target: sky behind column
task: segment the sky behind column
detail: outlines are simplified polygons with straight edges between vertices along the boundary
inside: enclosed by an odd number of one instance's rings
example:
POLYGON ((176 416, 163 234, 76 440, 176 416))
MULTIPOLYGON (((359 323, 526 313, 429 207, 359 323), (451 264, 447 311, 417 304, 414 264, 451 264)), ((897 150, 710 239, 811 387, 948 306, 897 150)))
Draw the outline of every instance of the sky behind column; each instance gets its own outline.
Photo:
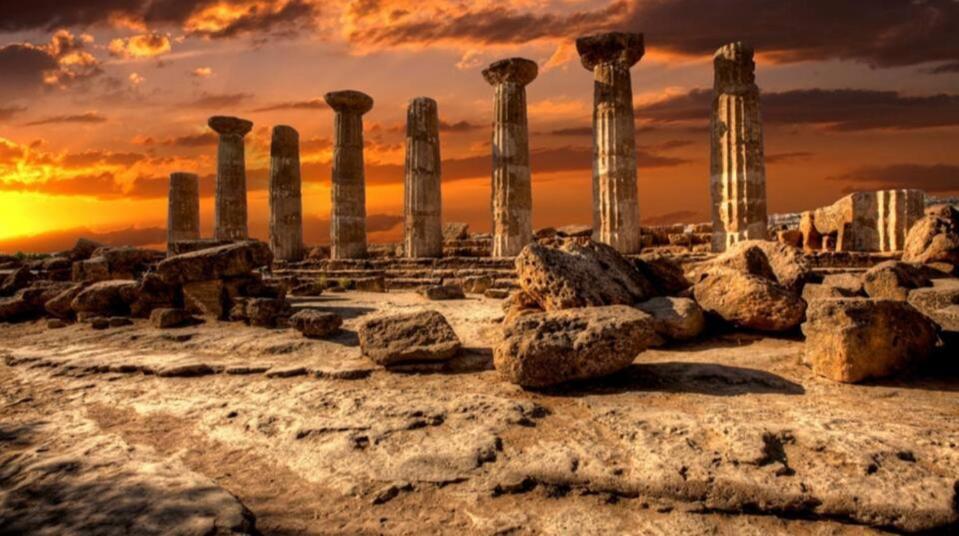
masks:
POLYGON ((59 250, 82 234, 140 246, 164 241, 168 176, 174 170, 200 174, 203 234, 211 235, 216 136, 205 124, 209 115, 224 114, 248 118, 256 125, 246 140, 251 233, 266 237, 270 128, 283 123, 301 133, 305 237, 310 244, 328 242, 332 113, 321 98, 328 90, 357 89, 372 95, 376 105, 365 117, 368 230, 373 241, 398 240, 401 230, 405 108, 410 98, 427 95, 439 101, 443 163, 443 217, 489 230, 491 90, 479 72, 492 61, 517 55, 539 63, 540 76, 527 87, 535 227, 590 222, 592 75, 581 66, 573 44, 576 36, 607 30, 644 32, 647 53, 632 70, 642 219, 647 224, 709 220, 708 131, 714 50, 737 39, 754 44, 762 103, 770 212, 792 212, 828 204, 849 191, 885 188, 921 188, 938 197, 959 194, 959 4, 954 0, 528 0, 512 1, 361 0, 334 2, 311 0, 1 0, 0 5, 0 250, 59 250))

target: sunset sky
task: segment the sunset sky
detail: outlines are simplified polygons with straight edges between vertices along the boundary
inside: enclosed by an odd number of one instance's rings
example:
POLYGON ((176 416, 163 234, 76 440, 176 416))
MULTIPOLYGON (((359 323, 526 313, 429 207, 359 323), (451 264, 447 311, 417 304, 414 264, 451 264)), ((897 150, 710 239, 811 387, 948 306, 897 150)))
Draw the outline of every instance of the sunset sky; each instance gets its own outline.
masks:
POLYGON ((332 113, 321 97, 329 90, 358 89, 374 97, 374 109, 365 116, 368 229, 372 241, 397 240, 401 232, 405 105, 411 97, 428 96, 438 100, 441 121, 444 220, 469 222, 474 231, 489 231, 491 90, 479 72, 492 61, 517 55, 537 61, 541 74, 528 88, 535 227, 590 222, 592 76, 580 65, 574 45, 575 36, 605 30, 644 32, 647 54, 632 70, 637 126, 640 214, 646 223, 708 220, 708 123, 712 82, 712 52, 725 43, 743 39, 757 48, 757 81, 762 92, 769 211, 788 212, 825 205, 849 191, 910 186, 941 196, 959 194, 959 8, 958 0, 522 0, 518 1, 356 0, 1 0, 0 5, 0 251, 57 249, 82 234, 134 245, 159 244, 164 238, 168 173, 191 170, 201 175, 203 233, 211 235, 216 138, 205 124, 211 114, 237 115, 255 122, 246 142, 251 234, 265 238, 268 217, 266 191, 271 126, 291 125, 301 133, 305 238, 310 243, 328 242, 332 113))

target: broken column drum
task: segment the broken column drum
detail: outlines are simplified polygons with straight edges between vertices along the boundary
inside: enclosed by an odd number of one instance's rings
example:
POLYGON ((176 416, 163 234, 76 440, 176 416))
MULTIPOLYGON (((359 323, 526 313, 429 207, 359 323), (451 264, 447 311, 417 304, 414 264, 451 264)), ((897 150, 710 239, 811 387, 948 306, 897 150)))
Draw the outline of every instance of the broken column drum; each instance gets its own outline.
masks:
POLYGON ((197 174, 181 172, 170 173, 168 205, 167 245, 170 252, 174 243, 181 241, 196 240, 200 239, 199 209, 199 180, 197 174))
POLYGON ((269 190, 270 208, 270 245, 276 260, 291 261, 301 260, 304 252, 303 241, 301 182, 301 175, 299 153, 299 136, 296 130, 289 126, 281 125, 273 128, 272 134, 269 190))
POLYGON ((711 185, 713 230, 712 237, 712 250, 718 252, 725 251, 728 246, 743 240, 767 238, 767 210, 763 139, 759 102, 759 89, 755 83, 753 49, 747 45, 737 42, 722 47, 714 54, 714 94, 711 122, 711 185))
POLYGON ((432 98, 420 97, 411 100, 408 109, 404 188, 404 243, 406 256, 412 258, 441 257, 443 244, 441 220, 441 168, 437 103, 432 98))
POLYGON ((538 73, 537 63, 523 58, 510 58, 493 63, 483 71, 484 79, 494 87, 494 111, 492 141, 492 167, 491 204, 493 219, 493 232, 492 257, 509 257, 517 255, 532 239, 532 198, 529 153, 527 111, 525 86, 534 80, 538 73))
POLYGON ((637 253, 641 248, 637 185, 637 165, 630 68, 640 60, 644 53, 643 34, 614 32, 577 38, 576 44, 583 66, 594 73, 593 137, 594 141, 593 164, 593 239, 608 244, 622 253, 637 253))
POLYGON ((334 127, 334 141, 332 171, 331 244, 331 259, 364 258, 367 253, 364 161, 363 152, 363 135, 362 116, 373 107, 373 99, 362 92, 349 90, 326 93, 324 98, 335 112, 334 127))
POLYGON ((251 130, 253 122, 235 117, 216 116, 209 118, 208 125, 219 134, 217 158, 217 170, 215 200, 215 240, 244 240, 248 238, 247 215, 247 200, 245 167, 244 136, 251 130))

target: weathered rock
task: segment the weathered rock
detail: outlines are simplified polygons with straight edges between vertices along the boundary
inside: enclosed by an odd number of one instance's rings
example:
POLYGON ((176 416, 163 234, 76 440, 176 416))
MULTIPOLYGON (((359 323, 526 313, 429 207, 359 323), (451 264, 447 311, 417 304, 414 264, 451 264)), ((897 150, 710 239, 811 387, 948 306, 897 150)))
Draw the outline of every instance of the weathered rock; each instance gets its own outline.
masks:
POLYGON ((724 253, 711 262, 710 266, 736 269, 754 275, 767 278, 793 291, 798 292, 811 276, 812 271, 811 267, 804 257, 801 250, 777 242, 762 240, 744 240, 731 245, 724 253))
POLYGON ((940 205, 930 209, 927 214, 912 226, 906 238, 902 258, 903 262, 929 263, 941 262, 959 266, 959 209, 949 205, 940 205))
POLYGON ((75 262, 72 265, 71 279, 76 282, 93 282, 111 280, 109 266, 105 257, 93 257, 91 258, 75 262))
POLYGON ((444 241, 448 241, 465 240, 469 238, 469 227, 467 223, 451 222, 443 225, 442 232, 444 241))
POLYGON ((325 283, 318 281, 311 281, 297 284, 290 290, 289 294, 292 296, 320 296, 325 288, 325 283))
POLYGON ((537 301, 530 296, 523 290, 518 290, 511 293, 503 302, 501 306, 505 315, 503 320, 503 324, 509 324, 517 317, 527 314, 543 312, 537 301))
POLYGON ((185 326, 195 323, 195 317, 184 309, 174 308, 156 308, 151 311, 150 316, 150 322, 155 328, 162 329, 167 329, 185 326))
POLYGON ((375 276, 371 277, 362 277, 354 279, 352 287, 359 291, 370 292, 387 292, 387 288, 385 278, 381 276, 375 276))
POLYGON ((19 268, 12 273, 6 276, 0 283, 0 297, 8 297, 13 295, 22 288, 26 288, 35 278, 29 267, 24 266, 19 268))
POLYGON ((889 252, 903 250, 908 231, 922 216, 926 196, 921 190, 909 189, 852 192, 826 208, 815 209, 810 219, 821 239, 824 249, 834 249, 838 251, 876 251, 889 252))
POLYGON ((185 308, 191 313, 218 319, 223 318, 227 309, 226 298, 223 281, 219 279, 191 282, 183 285, 182 290, 185 308))
POLYGON ((822 285, 839 289, 848 296, 862 295, 864 292, 862 276, 858 274, 848 273, 826 274, 822 280, 822 285))
POLYGON ((291 325, 305 336, 312 338, 324 338, 336 333, 341 327, 343 320, 340 316, 334 313, 320 311, 309 309, 305 309, 294 314, 290 319, 291 325))
POLYGON ((266 243, 252 241, 244 241, 169 257, 157 264, 157 274, 165 283, 185 285, 189 283, 229 277, 246 275, 257 268, 270 265, 273 259, 272 253, 266 243))
POLYGON ((671 296, 676 295, 688 289, 692 284, 686 276, 681 265, 667 255, 657 254, 644 254, 632 261, 639 271, 650 283, 658 295, 671 296))
POLYGON ((530 244, 517 256, 515 263, 520 286, 546 311, 578 307, 620 304, 630 304, 647 299, 655 294, 655 289, 631 263, 610 246, 595 242, 582 244, 569 240, 552 247, 536 243, 530 244))
POLYGON ((959 279, 941 279, 934 281, 934 286, 926 288, 921 288, 910 291, 907 299, 908 303, 937 324, 943 331, 954 332, 959 332, 959 292, 959 279))
POLYGON ((488 289, 492 288, 494 281, 492 277, 488 276, 473 276, 463 279, 463 291, 472 294, 483 294, 488 289))
POLYGON ((858 298, 816 300, 811 303, 802 329, 806 337, 805 355, 814 372, 837 382, 854 383, 870 378, 879 378, 891 376, 920 362, 931 352, 937 340, 937 331, 933 323, 913 307, 902 301, 858 298))
POLYGON ((285 299, 277 298, 248 298, 245 302, 245 307, 246 319, 251 326, 271 328, 277 327, 281 321, 280 318, 289 318, 288 304, 285 299))
POLYGON ((165 257, 165 253, 153 250, 130 247, 103 247, 95 251, 91 259, 102 259, 106 262, 109 278, 114 280, 123 279, 136 279, 145 272, 153 265, 165 257))
POLYGON ((74 312, 107 316, 124 315, 129 313, 129 305, 134 300, 138 282, 131 280, 111 280, 94 283, 78 293, 72 302, 71 306, 74 312))
POLYGON ((658 297, 638 304, 636 307, 652 316, 654 320, 654 326, 657 333, 662 336, 672 340, 683 341, 695 339, 705 329, 705 318, 702 308, 694 301, 688 298, 658 297))
POLYGON ((114 327, 112 328, 128 326, 133 324, 133 322, 130 318, 122 316, 117 316, 111 317, 108 320, 109 327, 114 327))
POLYGON ((183 300, 180 287, 164 282, 156 273, 148 273, 143 276, 138 286, 135 300, 130 304, 131 316, 139 318, 145 318, 151 316, 151 311, 157 308, 174 308, 180 306, 183 300))
POLYGON ((558 228, 557 227, 556 234, 561 237, 576 238, 587 238, 592 236, 593 230, 591 226, 579 224, 572 224, 570 225, 565 225, 558 228))
POLYGON ((74 246, 68 253, 70 260, 75 262, 85 260, 90 258, 96 250, 105 246, 102 244, 86 238, 79 238, 74 246))
POLYGON ((906 263, 891 260, 883 262, 869 269, 863 276, 863 286, 869 297, 879 299, 887 299, 905 301, 910 291, 917 288, 928 287, 932 285, 931 281, 919 267, 906 263))
POLYGON ((99 316, 95 316, 88 319, 87 318, 87 322, 93 330, 104 330, 110 328, 110 323, 109 319, 104 317, 99 316))
POLYGON ((510 291, 508 289, 496 288, 489 288, 482 294, 486 297, 492 299, 506 299, 510 295, 510 291))
POLYGON ((9 322, 18 322, 30 319, 35 314, 28 304, 24 299, 22 295, 22 290, 12 297, 0 298, 0 323, 9 322))
POLYGON ((832 286, 824 284, 807 283, 803 288, 802 299, 808 303, 813 300, 820 299, 851 297, 859 296, 859 294, 851 292, 844 288, 832 286))
POLYGON ((622 305, 581 308, 523 315, 504 327, 503 341, 494 348, 494 362, 496 370, 508 381, 526 387, 545 387, 570 381, 594 378, 612 374, 630 365, 637 355, 658 340, 652 317, 644 312, 622 305))
POLYGON ((47 322, 47 329, 61 329, 66 327, 66 323, 60 319, 49 319, 47 322))
POLYGON ((728 269, 715 269, 706 274, 693 288, 695 299, 704 310, 717 315, 728 322, 740 327, 775 332, 792 330, 802 322, 806 307, 806 303, 794 293, 768 279, 740 271, 728 269))
POLYGON ((448 300, 465 299, 465 295, 462 287, 455 285, 437 285, 422 288, 419 292, 421 295, 431 300, 448 300))
POLYGON ((419 361, 442 361, 450 359, 458 355, 461 349, 461 342, 443 315, 435 311, 423 311, 414 313, 401 314, 371 319, 364 322, 358 329, 360 347, 363 354, 378 364, 386 366, 419 361))

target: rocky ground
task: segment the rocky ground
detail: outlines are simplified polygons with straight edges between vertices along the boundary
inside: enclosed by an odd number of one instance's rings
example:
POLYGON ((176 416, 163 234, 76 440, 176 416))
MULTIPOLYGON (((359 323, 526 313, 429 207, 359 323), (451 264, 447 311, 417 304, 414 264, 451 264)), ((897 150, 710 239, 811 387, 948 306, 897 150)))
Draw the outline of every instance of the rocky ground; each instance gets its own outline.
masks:
POLYGON ((415 293, 347 293, 292 299, 294 306, 336 312, 345 319, 342 332, 328 340, 309 340, 293 329, 266 329, 216 321, 172 330, 157 330, 146 320, 98 332, 83 323, 48 330, 45 321, 0 326, 0 534, 254 534, 612 534, 862 534, 889 531, 959 531, 959 373, 939 366, 893 381, 856 385, 835 383, 814 375, 800 362, 804 344, 798 336, 773 338, 736 332, 714 333, 698 342, 644 351, 627 370, 607 378, 531 392, 502 380, 492 368, 492 351, 503 314, 499 301, 484 298, 431 302, 415 293), (374 314, 436 309, 448 319, 466 350, 452 362, 387 371, 360 356, 356 327, 374 314))

